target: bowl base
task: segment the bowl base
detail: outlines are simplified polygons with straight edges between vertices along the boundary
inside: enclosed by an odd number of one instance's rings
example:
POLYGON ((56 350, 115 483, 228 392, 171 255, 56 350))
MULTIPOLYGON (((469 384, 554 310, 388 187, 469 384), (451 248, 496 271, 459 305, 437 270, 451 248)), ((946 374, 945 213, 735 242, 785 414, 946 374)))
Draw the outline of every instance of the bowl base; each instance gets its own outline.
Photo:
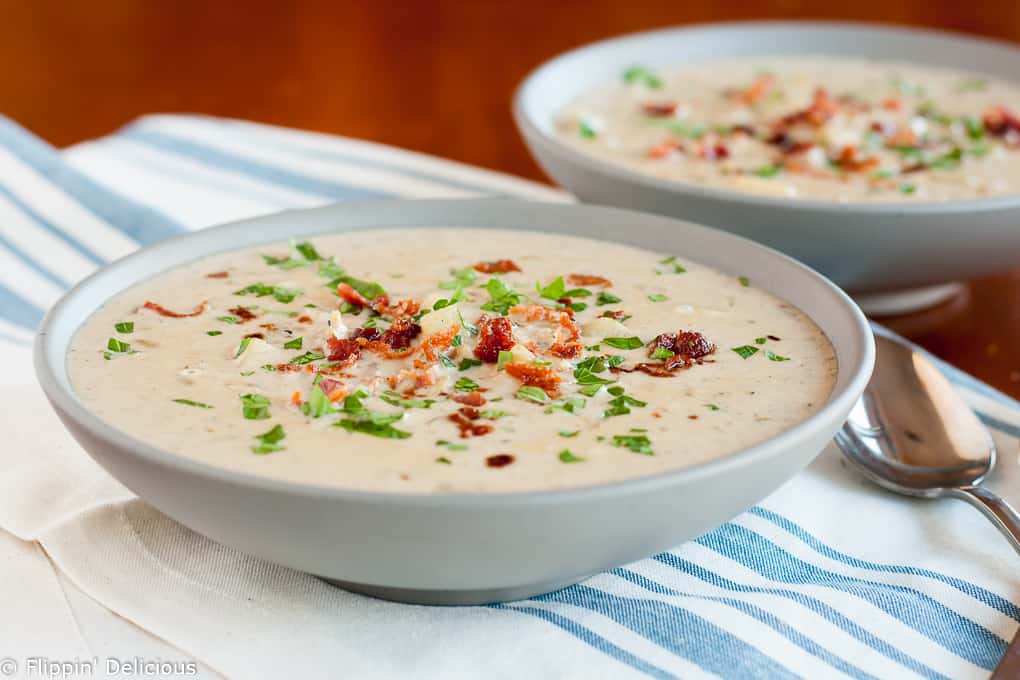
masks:
POLYGON ((900 290, 886 293, 851 295, 867 316, 876 317, 899 315, 915 312, 934 307, 947 301, 960 294, 964 289, 963 283, 953 282, 932 286, 900 290))
POLYGON ((324 581, 345 590, 379 599, 409 604, 452 606, 482 605, 522 600, 559 590, 572 585, 589 577, 583 576, 560 581, 545 582, 520 586, 487 589, 443 590, 403 588, 357 583, 323 577, 319 577, 324 581))

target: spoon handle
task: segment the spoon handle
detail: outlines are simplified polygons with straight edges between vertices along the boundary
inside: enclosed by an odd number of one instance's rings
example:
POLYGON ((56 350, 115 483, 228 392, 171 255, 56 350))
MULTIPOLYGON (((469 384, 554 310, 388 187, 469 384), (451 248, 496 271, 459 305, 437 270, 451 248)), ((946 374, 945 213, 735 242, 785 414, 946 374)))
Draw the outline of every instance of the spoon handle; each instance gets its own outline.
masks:
POLYGON ((981 486, 966 486, 952 489, 955 496, 968 501, 982 512, 1000 531, 1009 541, 1016 551, 1020 554, 1020 515, 1003 499, 994 493, 981 486))

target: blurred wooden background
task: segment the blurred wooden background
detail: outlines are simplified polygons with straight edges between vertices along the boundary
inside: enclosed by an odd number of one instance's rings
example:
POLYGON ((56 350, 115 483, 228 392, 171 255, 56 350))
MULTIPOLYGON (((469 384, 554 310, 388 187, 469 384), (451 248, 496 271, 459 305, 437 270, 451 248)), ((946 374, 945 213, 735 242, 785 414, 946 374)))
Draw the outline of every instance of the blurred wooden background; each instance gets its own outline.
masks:
MULTIPOLYGON (((76 2, 0 0, 0 111, 59 147, 107 133, 145 112, 183 111, 242 118, 369 139, 544 180, 514 131, 508 110, 513 88, 531 68, 565 49, 615 34, 683 23, 770 18, 847 19, 927 26, 1020 42, 1020 1, 936 2, 929 0, 860 0, 854 4, 798 0, 705 3, 593 0, 433 1, 367 0, 363 2, 143 0, 76 2)), ((1020 398, 1020 270, 970 283, 966 296, 931 312, 888 320, 889 324, 974 374, 1020 398)))

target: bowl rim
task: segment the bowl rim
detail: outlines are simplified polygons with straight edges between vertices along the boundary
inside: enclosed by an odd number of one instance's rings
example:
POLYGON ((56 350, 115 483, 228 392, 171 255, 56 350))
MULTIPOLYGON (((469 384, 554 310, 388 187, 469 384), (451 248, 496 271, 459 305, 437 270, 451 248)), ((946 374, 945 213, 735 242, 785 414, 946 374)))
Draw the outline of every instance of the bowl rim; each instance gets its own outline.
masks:
MULTIPOLYGON (((824 422, 848 412, 869 381, 875 360, 875 342, 868 320, 849 296, 824 276, 787 255, 746 238, 692 222, 613 207, 496 198, 466 199, 394 199, 351 201, 312 208, 289 210, 212 226, 149 244, 96 270, 65 293, 44 315, 33 344, 33 364, 37 379, 54 409, 109 447, 116 447, 155 465, 229 485, 290 495, 360 503, 423 508, 442 507, 488 509, 592 501, 654 491, 718 474, 778 455, 808 438, 824 422), (219 467, 150 444, 106 422, 87 409, 69 387, 65 389, 57 375, 66 374, 67 348, 84 320, 75 325, 65 341, 57 346, 52 330, 73 307, 95 279, 127 266, 158 249, 173 250, 183 243, 215 233, 267 221, 285 222, 283 216, 333 211, 339 206, 373 210, 396 204, 427 204, 440 209, 463 210, 471 213, 521 204, 540 210, 612 214, 621 219, 626 217, 679 223, 688 228, 705 231, 756 250, 760 257, 779 261, 809 276, 821 292, 828 294, 842 307, 841 313, 853 327, 853 335, 845 343, 860 346, 860 358, 856 366, 838 366, 839 373, 848 372, 849 378, 841 388, 837 383, 823 406, 810 416, 778 434, 753 445, 698 464, 637 477, 598 484, 559 489, 500 493, 443 493, 369 491, 286 480, 219 467), (51 352, 60 357, 63 367, 55 366, 48 360, 51 352)), ((134 280, 103 297, 103 302, 89 312, 86 320, 109 299, 157 273, 134 280)), ((262 241, 253 240, 208 253, 225 252, 252 247, 262 241)), ((299 229, 279 232, 279 240, 313 232, 299 229)), ((402 229, 434 226, 434 220, 417 225, 402 225, 402 229)), ((160 272, 185 265, 182 261, 160 272)))
POLYGON ((780 30, 875 31, 890 35, 907 35, 934 40, 976 44, 1014 52, 1020 65, 1020 47, 1006 41, 975 36, 959 32, 875 22, 800 20, 752 20, 724 22, 705 22, 632 32, 588 43, 560 53, 529 71, 513 92, 511 103, 512 117, 525 141, 544 144, 553 152, 568 158, 571 163, 618 181, 641 185, 645 188, 683 196, 707 198, 748 207, 776 208, 810 212, 824 211, 850 212, 878 216, 904 215, 919 216, 968 214, 1020 209, 1020 192, 998 196, 938 201, 908 202, 829 201, 820 199, 784 198, 661 178, 630 169, 625 166, 583 153, 543 130, 528 114, 525 102, 538 81, 568 60, 577 59, 612 45, 640 42, 645 39, 670 35, 681 36, 720 30, 748 30, 764 32, 780 30))

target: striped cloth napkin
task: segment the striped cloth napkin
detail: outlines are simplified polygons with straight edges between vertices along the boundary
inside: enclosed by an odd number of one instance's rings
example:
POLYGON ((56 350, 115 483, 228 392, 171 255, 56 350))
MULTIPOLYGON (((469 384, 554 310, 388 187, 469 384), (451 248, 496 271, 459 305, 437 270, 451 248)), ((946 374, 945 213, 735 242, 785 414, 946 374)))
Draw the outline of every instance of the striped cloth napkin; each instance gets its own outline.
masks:
MULTIPOLYGON (((360 198, 499 195, 563 201, 562 193, 519 179, 375 144, 236 121, 184 116, 152 116, 109 136, 58 153, 10 121, 0 118, 0 393, 5 441, 0 448, 0 528, 25 541, 37 541, 64 576, 103 605, 228 677, 488 677, 984 678, 1000 659, 1020 620, 1017 555, 982 516, 964 503, 916 501, 881 492, 848 470, 831 444, 811 466, 759 505, 696 541, 546 596, 490 607, 433 608, 381 602, 341 591, 310 577, 229 550, 189 531, 135 498, 91 461, 55 421, 31 375, 29 346, 36 323, 61 292, 101 264, 152 241, 221 222, 279 210, 360 198)), ((1020 436, 1020 404, 953 368, 939 364, 993 431, 1001 459, 990 486, 1020 505, 1017 447, 1020 436)))

